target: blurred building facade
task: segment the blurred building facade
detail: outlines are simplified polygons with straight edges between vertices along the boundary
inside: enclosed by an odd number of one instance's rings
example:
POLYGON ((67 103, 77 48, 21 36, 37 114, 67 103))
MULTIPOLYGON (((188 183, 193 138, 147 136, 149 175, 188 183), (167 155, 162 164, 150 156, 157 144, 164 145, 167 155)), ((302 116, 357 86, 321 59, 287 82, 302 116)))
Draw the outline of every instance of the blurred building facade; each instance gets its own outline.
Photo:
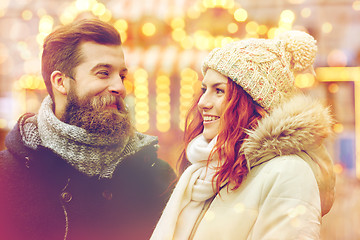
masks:
MULTIPOLYGON (((37 112, 41 102, 46 93, 40 71, 41 47, 44 39, 57 25, 69 23, 77 19, 95 17, 114 25, 120 33, 124 44, 125 58, 130 73, 125 83, 128 95, 127 103, 132 111, 134 124, 139 131, 159 136, 160 145, 159 156, 174 167, 180 151, 185 115, 194 93, 202 78, 200 66, 203 60, 210 50, 235 40, 247 38, 272 38, 284 30, 297 29, 307 31, 317 39, 319 49, 315 65, 316 77, 309 74, 299 75, 296 79, 296 85, 304 91, 330 105, 336 120, 334 127, 336 136, 327 144, 335 162, 335 168, 339 176, 339 199, 349 199, 349 195, 360 202, 360 195, 352 194, 346 182, 350 181, 355 189, 359 189, 360 169, 360 42, 360 0, 354 0, 156 0, 1 0, 0 5, 0 149, 4 148, 3 142, 5 134, 13 127, 20 115, 26 112, 37 112)), ((342 200, 336 200, 337 209, 324 220, 324 239, 360 239, 360 235, 354 226, 347 238, 342 238, 344 229, 334 228, 337 222, 333 219, 345 218, 351 209, 340 211, 342 200), (336 234, 326 234, 335 230, 336 234)), ((354 207, 360 208, 354 199, 354 207)), ((352 228, 350 223, 346 231, 352 228)))

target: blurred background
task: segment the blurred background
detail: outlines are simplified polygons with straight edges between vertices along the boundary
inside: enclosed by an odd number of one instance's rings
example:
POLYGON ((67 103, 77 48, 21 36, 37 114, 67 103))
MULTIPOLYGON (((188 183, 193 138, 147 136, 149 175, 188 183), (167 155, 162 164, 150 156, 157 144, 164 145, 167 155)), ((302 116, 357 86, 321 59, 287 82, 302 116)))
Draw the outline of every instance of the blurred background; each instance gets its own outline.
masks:
POLYGON ((161 0, 0 0, 0 150, 5 149, 4 140, 7 133, 14 125, 20 115, 26 112, 37 112, 42 100, 47 95, 41 75, 40 63, 43 40, 56 26, 69 23, 78 19, 95 17, 112 24, 118 29, 122 38, 129 75, 125 83, 128 95, 126 101, 132 112, 134 123, 138 131, 159 136, 160 147, 158 156, 174 166, 180 153, 185 115, 194 93, 202 78, 200 67, 203 60, 210 50, 235 40, 250 38, 272 38, 284 30, 295 29, 307 31, 317 40, 319 49, 315 65, 316 77, 309 74, 297 75, 295 84, 305 92, 331 106, 331 110, 336 119, 334 127, 335 136, 327 144, 334 161, 337 175, 336 198, 333 209, 323 218, 322 239, 360 240, 360 145, 360 0, 161 0))

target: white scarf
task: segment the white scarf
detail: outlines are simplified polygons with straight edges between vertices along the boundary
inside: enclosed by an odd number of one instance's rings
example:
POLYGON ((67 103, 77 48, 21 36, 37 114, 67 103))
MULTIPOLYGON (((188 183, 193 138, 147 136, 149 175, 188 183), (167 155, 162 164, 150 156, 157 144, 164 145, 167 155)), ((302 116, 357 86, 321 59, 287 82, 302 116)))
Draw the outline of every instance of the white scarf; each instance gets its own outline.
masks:
POLYGON ((204 205, 205 201, 209 199, 215 195, 212 182, 213 177, 219 164, 218 158, 215 155, 214 158, 209 164, 207 169, 207 161, 210 153, 217 141, 217 137, 216 137, 208 143, 201 133, 189 143, 186 151, 188 160, 193 164, 187 168, 181 176, 169 200, 157 225, 150 240, 170 240, 174 239, 179 240, 188 239, 199 215, 204 205))

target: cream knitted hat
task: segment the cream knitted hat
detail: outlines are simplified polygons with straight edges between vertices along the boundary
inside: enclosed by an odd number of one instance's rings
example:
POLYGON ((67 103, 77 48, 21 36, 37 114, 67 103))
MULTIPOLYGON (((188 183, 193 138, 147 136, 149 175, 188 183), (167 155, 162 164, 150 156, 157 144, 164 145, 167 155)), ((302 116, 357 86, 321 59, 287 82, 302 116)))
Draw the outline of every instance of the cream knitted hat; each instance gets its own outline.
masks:
POLYGON ((294 80, 294 72, 312 68, 317 49, 316 42, 313 37, 306 33, 301 31, 288 31, 281 34, 277 39, 249 39, 233 42, 221 48, 217 48, 213 49, 204 61, 202 69, 204 76, 209 67, 230 78, 239 85, 260 105, 267 111, 269 111, 279 104, 284 97, 290 95, 295 91, 294 80))

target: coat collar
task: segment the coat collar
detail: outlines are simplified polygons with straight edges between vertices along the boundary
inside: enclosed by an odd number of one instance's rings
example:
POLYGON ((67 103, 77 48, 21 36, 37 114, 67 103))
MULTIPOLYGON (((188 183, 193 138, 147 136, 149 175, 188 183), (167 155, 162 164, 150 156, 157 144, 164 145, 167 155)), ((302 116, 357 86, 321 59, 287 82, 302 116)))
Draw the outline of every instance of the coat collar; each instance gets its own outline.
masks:
POLYGON ((311 97, 300 94, 293 97, 286 102, 280 105, 272 111, 265 117, 259 121, 258 126, 254 129, 247 131, 248 137, 245 141, 241 149, 247 159, 249 168, 256 166, 276 156, 295 154, 304 151, 311 151, 319 147, 327 137, 332 134, 332 127, 333 121, 328 108, 326 108, 318 101, 314 101, 311 97))

